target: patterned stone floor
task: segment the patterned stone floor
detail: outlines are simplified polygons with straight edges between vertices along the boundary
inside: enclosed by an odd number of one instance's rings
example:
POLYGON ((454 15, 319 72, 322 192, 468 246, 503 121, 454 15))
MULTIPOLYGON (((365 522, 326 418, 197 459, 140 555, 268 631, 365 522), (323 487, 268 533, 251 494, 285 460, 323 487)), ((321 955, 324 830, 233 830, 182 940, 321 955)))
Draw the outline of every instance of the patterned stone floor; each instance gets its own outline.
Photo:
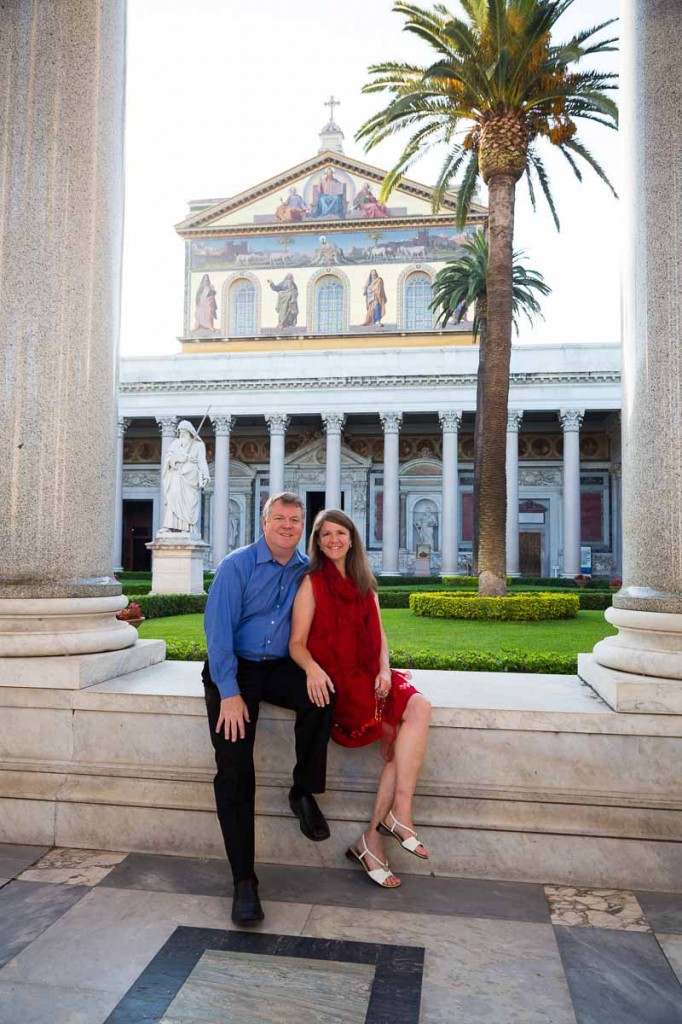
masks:
POLYGON ((403 874, 403 887, 391 893, 378 888, 357 870, 330 870, 264 865, 258 869, 266 919, 258 928, 237 930, 229 923, 230 887, 224 862, 0 844, 0 1021, 5 1024, 280 1024, 301 1021, 311 1024, 607 1024, 682 1024, 682 895, 439 878, 403 874))

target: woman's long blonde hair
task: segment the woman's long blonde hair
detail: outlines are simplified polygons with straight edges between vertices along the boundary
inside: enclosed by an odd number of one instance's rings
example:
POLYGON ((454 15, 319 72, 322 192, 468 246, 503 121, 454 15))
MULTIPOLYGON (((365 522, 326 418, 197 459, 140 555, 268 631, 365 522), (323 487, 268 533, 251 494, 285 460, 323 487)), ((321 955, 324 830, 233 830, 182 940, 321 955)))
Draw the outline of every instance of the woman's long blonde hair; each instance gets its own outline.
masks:
POLYGON ((326 556, 321 552, 319 545, 319 534, 324 524, 330 522, 345 528, 350 534, 351 546, 346 556, 345 568, 348 576, 354 580, 363 596, 369 591, 377 591, 377 583, 370 567, 366 552, 360 535, 352 519, 343 511, 336 509, 324 509, 318 513, 314 521, 308 545, 308 553, 310 561, 310 573, 314 572, 320 569, 326 556))

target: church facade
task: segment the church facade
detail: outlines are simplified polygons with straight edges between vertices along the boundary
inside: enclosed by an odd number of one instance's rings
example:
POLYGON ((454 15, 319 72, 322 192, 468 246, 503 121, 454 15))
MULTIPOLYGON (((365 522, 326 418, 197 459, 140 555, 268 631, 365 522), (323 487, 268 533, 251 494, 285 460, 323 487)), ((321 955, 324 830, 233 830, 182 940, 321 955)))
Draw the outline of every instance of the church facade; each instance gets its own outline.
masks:
MULTIPOLYGON (((343 154, 341 129, 332 120, 322 132, 320 151, 313 158, 230 199, 194 202, 177 229, 187 252, 181 353, 163 358, 121 360, 116 564, 130 570, 149 567, 147 544, 162 522, 160 466, 179 419, 191 419, 206 442, 212 479, 203 496, 201 535, 210 544, 207 566, 259 535, 260 510, 269 493, 286 488, 303 494, 309 525, 320 507, 343 507, 357 522, 377 573, 466 572, 471 569, 473 440, 478 349, 473 343, 469 310, 458 325, 439 328, 429 307, 434 275, 486 221, 486 209, 476 204, 463 231, 454 228, 454 195, 434 215, 428 187, 404 180, 385 205, 378 199, 384 172, 343 154)), ((513 350, 507 456, 508 497, 519 516, 507 526, 509 572, 541 576, 580 573, 620 575, 620 345, 580 345, 564 346, 515 345, 513 350)))

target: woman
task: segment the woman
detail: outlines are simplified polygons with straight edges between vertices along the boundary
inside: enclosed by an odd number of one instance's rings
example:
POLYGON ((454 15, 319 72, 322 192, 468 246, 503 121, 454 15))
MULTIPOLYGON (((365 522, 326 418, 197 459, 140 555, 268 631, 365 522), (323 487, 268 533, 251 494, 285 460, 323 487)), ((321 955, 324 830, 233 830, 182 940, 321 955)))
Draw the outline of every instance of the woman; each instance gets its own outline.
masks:
POLYGON ((344 512, 332 509, 320 511, 314 523, 309 544, 310 568, 299 589, 293 609, 289 654, 306 672, 309 697, 318 707, 329 702, 329 694, 337 691, 332 738, 343 747, 359 747, 382 739, 386 763, 382 772, 370 827, 347 852, 347 856, 358 861, 371 879, 384 887, 398 887, 401 883, 388 867, 383 839, 388 835, 421 860, 429 856, 414 830, 412 820, 412 799, 427 745, 431 706, 400 672, 390 670, 386 637, 381 624, 376 586, 360 537, 352 520, 344 512))

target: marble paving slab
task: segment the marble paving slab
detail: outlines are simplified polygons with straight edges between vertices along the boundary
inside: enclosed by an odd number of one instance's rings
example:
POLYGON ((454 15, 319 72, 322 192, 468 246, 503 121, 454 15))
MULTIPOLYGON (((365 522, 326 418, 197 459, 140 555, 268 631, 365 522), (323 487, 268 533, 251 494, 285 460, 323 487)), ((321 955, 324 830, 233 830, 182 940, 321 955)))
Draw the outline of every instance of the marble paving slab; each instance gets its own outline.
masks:
MULTIPOLYGON (((309 903, 313 895, 315 903, 330 905, 476 917, 509 920, 549 922, 549 913, 542 885, 470 879, 440 878, 399 872, 404 883, 399 891, 387 892, 367 879, 362 871, 261 864, 257 866, 261 896, 264 900, 309 903)), ((193 893, 199 895, 231 895, 232 887, 225 861, 207 860, 131 853, 103 879, 102 887, 193 893)), ((399 859, 404 864, 408 856, 399 851, 393 859, 397 871, 399 859)))
POLYGON ((45 846, 21 845, 0 843, 0 878, 13 878, 33 864, 48 852, 50 848, 45 846))
MULTIPOLYGON (((46 930, 0 971, 0 981, 61 986, 76 990, 111 991, 123 995, 178 926, 225 928, 229 923, 230 901, 221 898, 97 888, 81 891, 77 886, 39 886, 55 897, 62 893, 67 899, 83 891, 87 894, 51 927, 46 930)), ((299 935, 312 907, 303 904, 265 903, 266 919, 260 930, 299 935)), ((15 882, 16 886, 34 889, 40 884, 15 882)))
POLYGON ((662 932, 671 934, 682 935, 682 893, 662 893, 646 891, 637 891, 635 895, 648 921, 655 932, 662 932))
POLYGON ((304 928, 304 934, 356 940, 369 937, 374 941, 424 946, 425 950, 421 1024, 577 1024, 551 924, 438 917, 428 915, 315 906, 304 928))
POLYGON ((4 1024, 103 1024, 118 1000, 118 995, 104 992, 76 991, 67 988, 34 984, 26 985, 0 981, 0 1021, 4 1024))
POLYGON ((297 1020, 319 1024, 395 1024, 418 1024, 420 1004, 424 949, 363 941, 347 942, 334 939, 198 928, 178 927, 110 1015, 105 1024, 154 1024, 179 1022, 201 1024, 288 1024, 297 1020), (372 967, 371 975, 346 974, 346 986, 361 1015, 353 1019, 343 1012, 338 1000, 338 984, 334 981, 332 996, 335 1013, 328 1015, 323 993, 332 985, 330 967, 367 965, 372 967), (208 949, 213 952, 249 954, 248 962, 210 958, 203 977, 209 988, 193 985, 189 998, 183 999, 183 988, 208 949), (291 972, 313 961, 324 963, 328 971, 309 970, 302 1003, 297 1004, 296 981, 291 972), (240 1012, 234 1010, 228 990, 224 989, 223 1006, 216 1012, 217 991, 226 981, 231 990, 241 985, 264 1006, 250 1001, 244 993, 237 997, 240 1012), (255 964, 258 957, 271 961, 268 980, 261 983, 262 969, 255 964), (286 997, 286 1013, 280 1013, 276 991, 284 993, 288 984, 292 990, 286 997), (365 1002, 363 978, 370 978, 370 996, 365 1002), (313 1009, 312 994, 318 988, 318 1007, 313 1009), (206 1006, 207 993, 214 1006, 206 1006))
POLYGON ((0 890, 0 967, 7 964, 81 900, 88 890, 79 886, 59 887, 37 883, 13 881, 0 890))
POLYGON ((563 886, 545 886, 545 892, 549 906, 552 923, 561 925, 613 929, 643 932, 652 931, 638 901, 632 892, 612 889, 592 889, 563 886))
POLYGON ((578 1024, 682 1024, 682 988, 654 935, 631 931, 555 926, 555 932, 571 994, 578 1024))
POLYGON ((190 1021, 194 1024, 218 1024, 224 1019, 227 1006, 231 1017, 243 1024, 286 1024, 298 1020, 314 1021, 324 1015, 325 1024, 359 1024, 365 1020, 375 974, 374 965, 321 961, 224 951, 206 950, 162 1018, 161 1024, 173 1024, 190 1021))
POLYGON ((682 935, 671 935, 659 934, 657 939, 680 983, 682 986, 682 935))
POLYGON ((20 881, 37 881, 46 883, 93 886, 101 882, 114 867, 126 858, 127 854, 102 851, 64 848, 56 848, 51 850, 29 869, 19 876, 20 881))

